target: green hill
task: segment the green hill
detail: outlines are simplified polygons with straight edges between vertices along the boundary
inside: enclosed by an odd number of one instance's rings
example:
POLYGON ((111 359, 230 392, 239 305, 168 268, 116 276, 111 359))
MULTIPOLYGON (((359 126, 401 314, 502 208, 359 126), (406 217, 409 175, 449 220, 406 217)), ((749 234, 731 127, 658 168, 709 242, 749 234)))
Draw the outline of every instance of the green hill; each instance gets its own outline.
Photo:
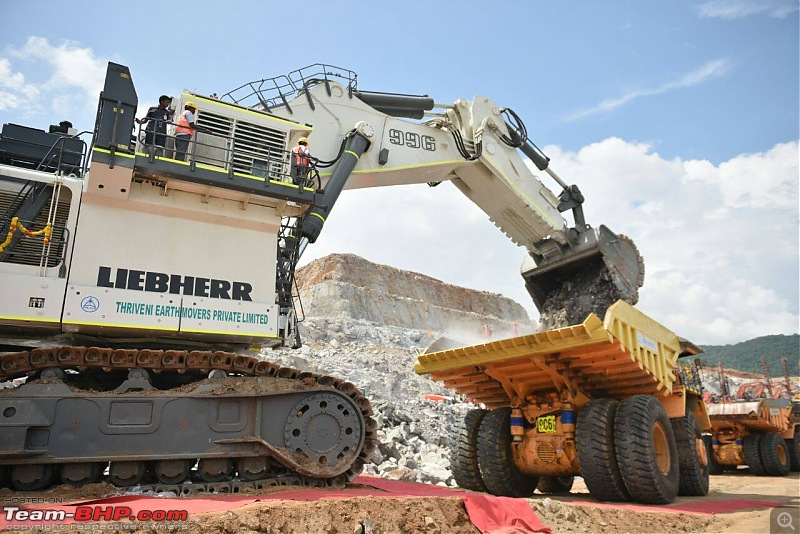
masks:
POLYGON ((699 357, 705 366, 715 366, 721 361, 724 367, 741 371, 762 374, 761 355, 766 356, 770 374, 773 378, 783 376, 783 369, 781 363, 781 357, 786 356, 790 375, 795 376, 800 375, 800 334, 792 335, 773 335, 760 337, 735 344, 718 346, 711 345, 703 346, 705 353, 699 357))

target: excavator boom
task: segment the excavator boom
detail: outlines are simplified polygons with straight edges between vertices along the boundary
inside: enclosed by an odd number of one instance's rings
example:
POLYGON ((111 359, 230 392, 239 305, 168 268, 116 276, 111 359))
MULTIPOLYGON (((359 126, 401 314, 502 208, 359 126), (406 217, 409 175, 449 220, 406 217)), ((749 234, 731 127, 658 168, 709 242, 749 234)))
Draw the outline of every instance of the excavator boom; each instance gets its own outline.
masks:
MULTIPOLYGON (((354 124, 369 125, 369 146, 339 183, 331 173, 321 173, 326 196, 332 190, 424 183, 434 186, 448 180, 486 213, 491 221, 512 241, 529 251, 521 270, 528 290, 549 327, 581 322, 590 312, 601 314, 619 298, 635 305, 644 277, 644 263, 633 241, 601 225, 595 228, 586 223, 582 208, 584 197, 577 186, 565 183, 549 166, 549 160, 528 138, 524 123, 511 109, 503 108, 486 97, 460 99, 451 104, 438 104, 429 96, 359 91, 351 75, 345 85, 326 77, 307 79, 292 97, 279 100, 262 93, 258 101, 276 103, 269 111, 288 120, 315 125, 309 138, 315 154, 320 160, 334 160, 342 153, 338 140, 348 136, 354 124), (526 156, 558 185, 559 195, 554 194, 521 156, 526 156), (570 226, 562 215, 570 210, 574 223, 570 226)), ((322 229, 316 221, 312 241, 322 229)), ((333 205, 327 202, 324 217, 333 205)))

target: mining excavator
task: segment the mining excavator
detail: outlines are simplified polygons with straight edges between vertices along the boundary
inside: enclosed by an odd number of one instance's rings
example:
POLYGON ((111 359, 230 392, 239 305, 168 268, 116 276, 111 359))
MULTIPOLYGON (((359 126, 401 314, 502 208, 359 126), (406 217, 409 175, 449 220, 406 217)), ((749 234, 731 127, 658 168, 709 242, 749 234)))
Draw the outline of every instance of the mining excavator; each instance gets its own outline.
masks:
POLYGON ((521 275, 540 310, 561 309, 567 321, 582 320, 591 311, 599 313, 618 298, 634 304, 643 280, 643 263, 632 241, 603 227, 586 224, 581 191, 551 171, 547 157, 531 142, 518 115, 482 96, 443 105, 426 96, 361 91, 355 72, 318 64, 282 76, 246 83, 218 99, 185 90, 173 103, 179 113, 189 104, 198 111, 187 153, 176 149, 172 122, 152 137, 134 122, 139 103, 129 68, 109 62, 89 145, 67 122, 45 131, 6 123, 0 137, 0 292, 0 380, 11 386, 0 391, 0 482, 19 490, 39 490, 61 482, 80 486, 105 478, 115 485, 225 492, 274 484, 342 485, 359 473, 376 445, 376 427, 368 399, 354 386, 337 378, 273 365, 262 349, 299 346, 302 311, 294 281, 295 267, 307 245, 317 240, 343 189, 451 181, 511 239, 529 252, 521 275), (290 152, 302 136, 311 140, 315 157, 301 162, 290 152), (558 197, 541 182, 523 155, 558 185, 558 197), (571 225, 561 215, 570 211, 571 225))

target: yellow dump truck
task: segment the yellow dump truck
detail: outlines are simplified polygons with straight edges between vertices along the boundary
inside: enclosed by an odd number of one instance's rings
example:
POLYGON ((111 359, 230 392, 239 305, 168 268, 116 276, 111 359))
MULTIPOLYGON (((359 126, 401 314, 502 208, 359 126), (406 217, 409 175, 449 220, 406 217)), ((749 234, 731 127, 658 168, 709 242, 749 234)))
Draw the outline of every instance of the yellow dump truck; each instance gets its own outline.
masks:
POLYGON ((456 481, 462 488, 505 496, 528 497, 538 488, 545 493, 569 492, 575 475, 582 476, 591 494, 599 500, 665 504, 673 501, 677 495, 705 495, 708 491, 708 457, 702 435, 712 427, 699 389, 689 384, 677 358, 698 353, 699 349, 623 301, 618 301, 607 310, 604 320, 592 313, 582 324, 476 345, 419 355, 415 372, 428 375, 487 408, 469 410, 455 431, 450 464, 456 481))
POLYGON ((751 473, 756 475, 787 476, 792 470, 800 472, 800 421, 796 414, 792 414, 792 402, 788 399, 765 398, 752 401, 721 402, 707 405, 712 427, 712 435, 706 438, 706 447, 710 446, 709 467, 711 474, 721 474, 725 468, 735 468, 741 465, 748 465, 751 473))

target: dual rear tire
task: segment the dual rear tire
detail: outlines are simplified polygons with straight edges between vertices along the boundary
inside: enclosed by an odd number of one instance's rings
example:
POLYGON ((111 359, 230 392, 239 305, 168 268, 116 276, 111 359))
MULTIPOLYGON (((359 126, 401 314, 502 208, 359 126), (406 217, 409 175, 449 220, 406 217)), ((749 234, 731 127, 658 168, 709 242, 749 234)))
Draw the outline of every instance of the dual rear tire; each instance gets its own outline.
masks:
POLYGON ((470 410, 456 427, 451 448, 451 468, 455 480, 459 487, 470 490, 488 492, 494 495, 514 497, 530 497, 538 485, 539 477, 530 477, 521 473, 514 464, 511 450, 510 419, 510 408, 500 408, 491 411, 481 410, 470 410))
POLYGON ((688 494, 705 494, 708 490, 708 471, 702 467, 702 460, 698 453, 701 448, 695 440, 701 438, 693 415, 670 421, 662 404, 654 396, 636 395, 619 402, 612 399, 597 399, 584 406, 578 417, 576 438, 582 475, 591 494, 600 501, 634 501, 653 504, 671 503, 682 489, 688 494), (692 481, 681 486, 682 465, 692 481), (679 430, 677 443, 675 427, 679 430))
POLYGON ((792 466, 792 459, 790 449, 786 442, 779 434, 773 433, 765 434, 751 434, 745 437, 743 441, 745 458, 752 474, 759 476, 785 476, 790 473, 792 466))

